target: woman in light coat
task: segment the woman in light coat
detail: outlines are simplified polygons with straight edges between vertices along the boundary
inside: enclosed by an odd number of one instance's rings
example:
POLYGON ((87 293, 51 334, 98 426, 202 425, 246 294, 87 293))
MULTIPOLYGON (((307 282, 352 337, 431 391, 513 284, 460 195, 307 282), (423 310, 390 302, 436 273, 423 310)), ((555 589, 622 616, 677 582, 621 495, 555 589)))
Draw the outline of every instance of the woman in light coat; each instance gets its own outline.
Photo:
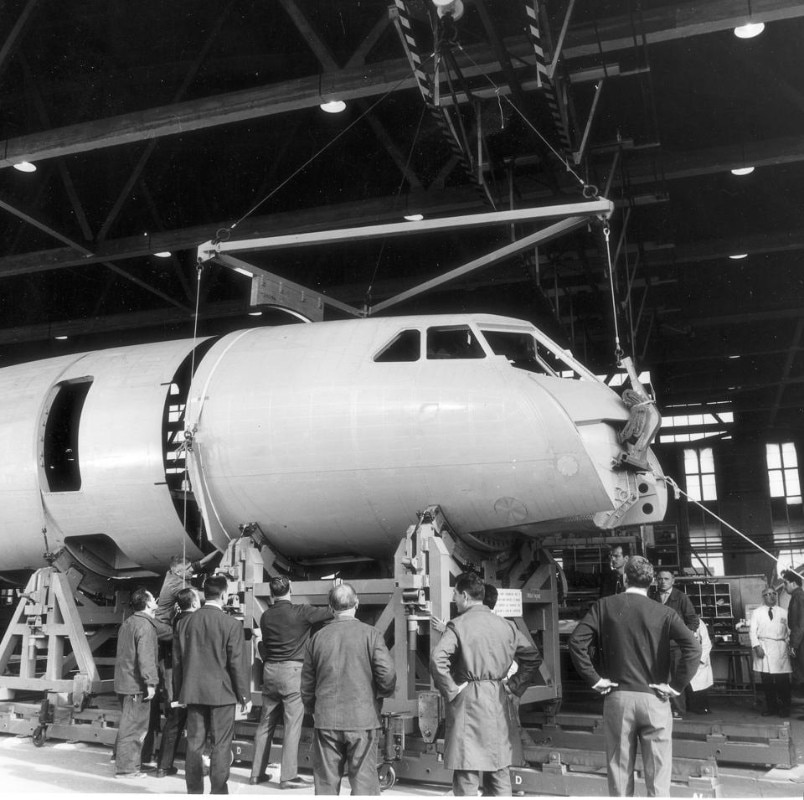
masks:
POLYGON ((701 645, 701 653, 699 667, 686 690, 689 710, 699 714, 710 714, 708 690, 714 683, 710 656, 712 645, 706 624, 702 619, 695 634, 701 645))

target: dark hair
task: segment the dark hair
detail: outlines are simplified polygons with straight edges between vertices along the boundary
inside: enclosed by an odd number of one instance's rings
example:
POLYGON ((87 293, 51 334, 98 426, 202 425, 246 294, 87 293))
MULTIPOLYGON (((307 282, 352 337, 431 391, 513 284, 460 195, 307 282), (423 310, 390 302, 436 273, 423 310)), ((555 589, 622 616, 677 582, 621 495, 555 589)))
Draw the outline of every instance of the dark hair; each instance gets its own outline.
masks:
POLYGON ((194 589, 190 587, 185 587, 177 592, 176 597, 176 602, 181 611, 187 611, 192 605, 197 595, 194 589))
POLYGON ((484 593, 483 604, 492 610, 495 608, 498 598, 498 592, 497 587, 492 584, 485 584, 484 593))
POLYGON ((782 574, 782 579, 789 582, 795 583, 798 587, 802 587, 802 577, 795 572, 791 570, 785 570, 782 574))
POLYGON ((626 562, 624 569, 624 573, 627 579, 629 586, 644 588, 649 587, 654 578, 654 569, 651 563, 645 558, 641 556, 630 556, 626 562))
POLYGON ((353 586, 347 583, 342 583, 332 588, 329 593, 328 600, 330 607, 334 612, 347 610, 355 607, 357 603, 357 596, 353 586))
POLYGON ((630 547, 626 544, 616 543, 609 546, 609 555, 611 556, 616 549, 620 549, 624 557, 628 557, 630 553, 630 547))
POLYGON ((130 600, 131 607, 136 611, 141 611, 145 609, 148 603, 148 596, 152 594, 150 592, 147 588, 141 587, 137 587, 132 593, 130 600))
POLYGON ((215 575, 208 577, 204 584, 204 597, 208 600, 217 600, 228 591, 228 582, 225 576, 221 575, 215 575))
POLYGON ((485 584, 477 573, 465 572, 458 576, 454 587, 456 592, 461 593, 466 592, 470 598, 476 601, 483 601, 485 594, 485 584))
POLYGON ((285 576, 278 576, 270 579, 269 584, 271 595, 275 597, 282 597, 288 593, 290 589, 290 580, 285 576))

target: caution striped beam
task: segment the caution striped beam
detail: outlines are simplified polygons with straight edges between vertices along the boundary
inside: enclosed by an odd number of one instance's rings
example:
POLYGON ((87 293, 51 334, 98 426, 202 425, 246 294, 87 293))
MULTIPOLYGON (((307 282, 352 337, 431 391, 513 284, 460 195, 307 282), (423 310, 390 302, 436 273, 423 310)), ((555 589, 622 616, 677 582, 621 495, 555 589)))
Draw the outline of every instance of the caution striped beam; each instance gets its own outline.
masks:
MULTIPOLYGON (((485 201, 494 206, 486 186, 475 173, 475 167, 471 153, 466 151, 458 136, 448 110, 436 105, 434 80, 424 68, 432 54, 425 55, 415 35, 410 12, 406 0, 394 0, 396 9, 391 9, 393 21, 398 32, 405 52, 417 82, 422 98, 449 145, 454 155, 475 187, 479 189, 485 201)), ((455 106, 455 114, 460 113, 459 107, 455 106)), ((432 58, 438 58, 433 53, 432 58)))
POLYGON ((528 32, 536 58, 537 76, 554 125, 559 144, 565 155, 569 156, 573 149, 566 123, 558 98, 555 84, 549 73, 539 18, 539 7, 538 0, 522 0, 528 22, 528 32))

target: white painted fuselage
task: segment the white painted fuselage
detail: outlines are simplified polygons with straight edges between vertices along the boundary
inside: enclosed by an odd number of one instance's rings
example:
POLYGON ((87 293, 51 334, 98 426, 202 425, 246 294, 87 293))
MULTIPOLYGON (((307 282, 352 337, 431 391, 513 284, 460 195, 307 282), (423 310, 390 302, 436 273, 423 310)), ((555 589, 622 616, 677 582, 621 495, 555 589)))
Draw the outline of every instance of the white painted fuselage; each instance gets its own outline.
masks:
POLYGON ((0 541, 5 571, 41 567, 44 551, 66 547, 98 570, 120 575, 137 568, 160 570, 174 553, 201 554, 199 536, 186 534, 179 486, 190 489, 204 521, 204 538, 219 548, 238 535, 240 524, 256 522, 279 551, 294 558, 349 555, 381 557, 391 554, 419 509, 437 503, 456 532, 488 535, 513 530, 529 535, 659 521, 665 513, 666 496, 656 461, 650 454, 650 470, 639 473, 612 467, 623 450, 616 437, 629 415, 619 397, 526 322, 481 314, 355 320, 252 329, 227 335, 196 350, 192 383, 188 364, 196 341, 126 347, 0 369, 0 437, 4 458, 0 473, 0 541), (528 369, 500 349, 534 339, 528 369), (439 342, 458 346, 447 352, 434 349, 439 342))

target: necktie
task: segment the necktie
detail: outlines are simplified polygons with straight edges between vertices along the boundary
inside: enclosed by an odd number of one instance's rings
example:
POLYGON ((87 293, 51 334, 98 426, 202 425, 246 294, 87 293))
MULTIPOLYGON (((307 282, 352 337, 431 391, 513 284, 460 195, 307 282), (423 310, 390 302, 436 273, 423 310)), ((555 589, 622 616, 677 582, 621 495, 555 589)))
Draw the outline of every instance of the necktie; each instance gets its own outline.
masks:
POLYGON ((769 616, 769 620, 773 621, 773 614, 771 609, 769 607, 768 616, 769 616))

